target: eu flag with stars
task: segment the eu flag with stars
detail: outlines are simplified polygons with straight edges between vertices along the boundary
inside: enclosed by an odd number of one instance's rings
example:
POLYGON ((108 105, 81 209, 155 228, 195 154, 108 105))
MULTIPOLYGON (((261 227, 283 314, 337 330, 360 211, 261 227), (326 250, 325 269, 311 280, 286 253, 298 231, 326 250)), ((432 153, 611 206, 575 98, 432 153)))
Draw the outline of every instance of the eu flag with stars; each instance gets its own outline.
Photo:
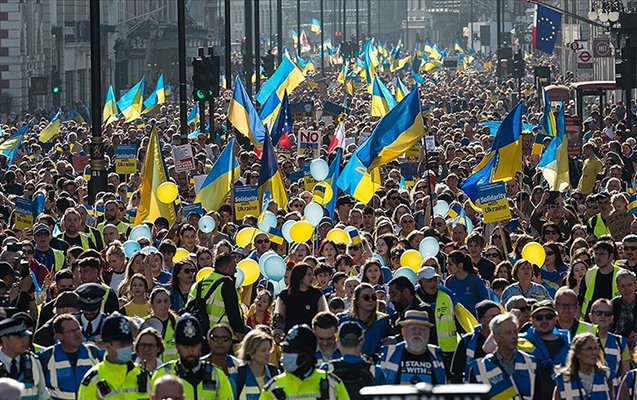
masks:
POLYGON ((533 42, 534 48, 549 54, 552 54, 560 28, 562 13, 552 8, 538 2, 533 29, 533 42))

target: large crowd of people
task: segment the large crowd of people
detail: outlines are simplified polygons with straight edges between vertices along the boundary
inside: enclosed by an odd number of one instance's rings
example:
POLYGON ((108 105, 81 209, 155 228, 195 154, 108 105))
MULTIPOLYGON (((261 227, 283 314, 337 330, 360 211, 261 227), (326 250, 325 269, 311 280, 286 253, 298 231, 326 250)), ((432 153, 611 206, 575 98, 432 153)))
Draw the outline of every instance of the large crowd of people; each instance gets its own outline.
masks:
MULTIPOLYGON (((6 140, 26 123, 32 127, 12 159, 0 154, 0 307, 0 386, 3 394, 30 399, 211 399, 362 398, 358 390, 372 385, 425 383, 433 386, 469 382, 488 384, 490 399, 633 399, 637 393, 637 297, 637 220, 633 219, 631 197, 637 163, 636 124, 627 127, 627 116, 635 107, 609 98, 606 104, 587 105, 581 118, 582 142, 569 153, 570 190, 552 193, 538 167, 542 152, 525 151, 522 170, 504 185, 511 219, 489 224, 460 186, 493 145, 494 135, 486 122, 501 121, 518 101, 523 104, 523 123, 535 126, 529 134, 536 134, 546 108, 530 80, 518 91, 514 80, 496 79, 495 70, 483 59, 484 68, 430 71, 420 89, 426 135, 435 138, 433 147, 422 146, 380 168, 381 184, 367 205, 338 189, 333 219, 326 210, 310 241, 282 240, 275 233, 256 230, 245 247, 236 242, 238 231, 258 226, 262 209, 237 220, 232 191, 218 210, 186 207, 196 202, 195 175, 206 175, 233 137, 239 171, 233 187, 258 184, 261 154, 227 120, 228 102, 216 102, 211 131, 185 137, 180 133, 178 105, 171 97, 141 120, 111 122, 102 131, 109 186, 88 202, 90 126, 80 118, 85 109, 64 108, 60 132, 47 143, 38 142, 38 133, 47 126, 50 115, 45 111, 14 113, 1 123, 6 140), (178 186, 176 223, 163 218, 144 222, 151 237, 135 235, 143 165, 152 127, 156 127, 168 178, 178 186), (273 282, 260 271, 253 283, 237 277, 237 265, 274 252, 285 260, 285 279, 273 282), (117 147, 135 145, 138 161, 135 173, 117 174, 115 164, 117 147), (177 173, 172 147, 190 143, 194 157, 194 170, 177 173), (427 238, 440 248, 405 269, 405 258, 427 238), (328 233, 339 228, 356 234, 356 240, 334 241, 328 233), (544 255, 540 265, 522 253, 530 242, 544 255), (25 228, 24 200, 33 203, 32 219, 25 228), (214 219, 213 228, 199 224, 206 215, 214 219), (442 202, 459 208, 438 212, 442 202), (138 242, 137 251, 130 251, 130 241, 138 242)), ((300 173, 313 158, 296 146, 296 134, 301 129, 321 132, 317 156, 329 162, 342 150, 342 167, 379 121, 370 115, 370 96, 362 86, 349 96, 333 70, 320 80, 310 77, 290 94, 290 102, 310 101, 321 110, 325 101, 341 104, 346 96, 345 141, 341 149, 327 152, 340 122, 336 117, 296 116, 288 147, 277 145, 276 158, 288 198, 287 206, 271 200, 266 208, 275 215, 279 232, 287 221, 300 221, 314 194, 300 173)), ((568 84, 571 79, 553 71, 553 83, 568 84)), ((573 103, 561 105, 573 116, 573 103)), ((528 59, 528 66, 548 60, 528 59)), ((410 73, 397 74, 408 83, 410 73)))

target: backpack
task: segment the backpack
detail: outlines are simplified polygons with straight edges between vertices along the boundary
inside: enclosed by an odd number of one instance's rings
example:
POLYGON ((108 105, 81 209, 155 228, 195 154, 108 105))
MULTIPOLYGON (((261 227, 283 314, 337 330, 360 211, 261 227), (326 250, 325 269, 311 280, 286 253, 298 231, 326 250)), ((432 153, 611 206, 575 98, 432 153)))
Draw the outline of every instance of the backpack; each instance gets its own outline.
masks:
POLYGON ((346 363, 341 360, 331 362, 333 369, 332 373, 340 378, 343 382, 351 399, 357 399, 361 398, 359 392, 361 388, 368 386, 372 386, 375 384, 375 380, 370 369, 372 365, 366 362, 352 363, 346 363))
MULTIPOLYGON (((212 284, 205 296, 202 297, 203 288, 203 284, 200 282, 197 288, 195 297, 189 302, 188 302, 184 308, 179 311, 179 315, 182 315, 187 312, 194 316, 198 320, 199 320, 204 331, 207 332, 210 327, 209 315, 206 308, 206 304, 208 300, 215 292, 218 286, 225 281, 226 277, 221 277, 212 284)), ((218 320, 215 324, 219 322, 218 320)))

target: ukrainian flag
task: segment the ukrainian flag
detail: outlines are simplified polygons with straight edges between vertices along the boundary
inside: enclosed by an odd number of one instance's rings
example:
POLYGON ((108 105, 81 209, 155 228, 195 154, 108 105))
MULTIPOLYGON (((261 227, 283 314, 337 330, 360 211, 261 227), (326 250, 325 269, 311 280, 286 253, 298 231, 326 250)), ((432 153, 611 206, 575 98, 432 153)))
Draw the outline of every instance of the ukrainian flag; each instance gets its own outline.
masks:
POLYGON ((144 79, 143 77, 139 82, 123 95, 117 103, 118 107, 125 118, 125 123, 140 118, 143 105, 144 79))
POLYGON ((394 60, 390 68, 390 71, 393 72, 398 71, 405 67, 412 59, 412 57, 408 55, 409 56, 402 57, 404 58, 394 60))
POLYGON ((291 37, 292 35, 293 42, 295 45, 298 44, 298 34, 295 30, 291 30, 291 37))
POLYGON ((275 91, 280 98, 283 98, 283 93, 286 89, 289 95, 296 87, 305 80, 305 78, 302 71, 286 56, 271 77, 264 83, 256 96, 256 100, 263 105, 267 100, 270 95, 275 91))
POLYGON ((375 117, 381 117, 385 116, 388 112, 396 106, 396 101, 386 87, 376 75, 373 80, 373 84, 371 106, 371 115, 375 117))
POLYGON ((259 117, 264 125, 268 125, 271 121, 273 123, 280 109, 281 105, 281 100, 276 93, 277 92, 272 92, 264 104, 259 112, 259 117))
POLYGON ((284 241, 284 237, 281 230, 276 229, 276 227, 271 227, 267 233, 269 237, 272 242, 279 245, 283 245, 284 241))
POLYGON ((61 119, 60 121, 61 114, 61 110, 57 110, 59 111, 52 117, 49 124, 39 133, 38 140, 42 143, 47 143, 55 136, 59 133, 61 126, 61 119))
POLYGON ((270 131, 272 144, 275 146, 279 144, 283 147, 289 148, 290 146, 288 132, 292 129, 293 123, 289 109, 289 104, 287 91, 285 91, 283 98, 270 131))
POLYGON ((318 19, 314 18, 312 18, 311 29, 311 31, 317 33, 315 34, 320 34, 321 30, 322 30, 320 21, 318 19))
POLYGON ((266 189, 271 193, 273 200, 277 201, 278 207, 284 209, 287 207, 288 201, 286 194, 286 189, 280 172, 277 164, 275 152, 270 139, 270 137, 266 132, 263 145, 263 152, 261 160, 259 181, 258 182, 258 191, 262 202, 263 196, 266 189))
POLYGON ((29 129, 31 125, 27 124, 19 129, 16 133, 6 140, 0 144, 0 154, 5 155, 8 159, 7 166, 10 166, 13 162, 14 157, 22 143, 25 135, 29 129))
POLYGON ((103 111, 103 124, 107 125, 118 120, 118 111, 113 90, 112 85, 109 85, 109 87, 103 111))
MULTIPOLYGON (((331 187, 334 194, 338 193, 337 181, 338 181, 340 170, 340 166, 343 148, 337 147, 336 155, 332 161, 329 167, 328 177, 325 180, 331 187)), ((328 211, 330 218, 334 218, 335 206, 337 196, 333 195, 332 199, 323 207, 328 211)))
POLYGON ((396 101, 400 102, 403 98, 409 94, 410 92, 402 82, 399 77, 396 78, 396 82, 395 93, 396 101))
POLYGON ((557 134, 548 145, 539 162, 538 167, 541 171, 549 186, 550 190, 563 192, 571 188, 570 187, 568 149, 568 139, 565 132, 565 125, 564 104, 562 103, 558 115, 557 134))
POLYGON ((165 104, 165 91, 163 74, 161 74, 158 79, 155 89, 148 99, 144 101, 144 110, 142 114, 146 114, 151 112, 157 105, 165 104))
POLYGON ((463 210, 462 206, 459 202, 455 201, 453 202, 452 202, 449 208, 448 216, 453 219, 459 216, 463 210))
POLYGON ((532 149, 532 154, 534 155, 538 155, 542 154, 544 139, 549 136, 538 132, 535 137, 534 143, 532 149))
POLYGON ((358 229, 355 228, 347 230, 350 237, 350 240, 353 245, 357 245, 361 244, 361 240, 358 229))
POLYGON ((635 193, 630 196, 630 201, 628 207, 632 214, 637 217, 637 193, 635 193))
POLYGON ((230 102, 228 114, 228 119, 239 132, 248 137, 253 145, 258 151, 262 151, 264 138, 266 130, 238 75, 235 79, 234 92, 232 100, 230 102))
POLYGON ((149 140, 141 174, 142 181, 139 189, 140 195, 140 201, 135 221, 136 226, 146 221, 154 222, 159 217, 165 217, 172 225, 176 220, 176 212, 174 203, 166 204, 159 201, 157 197, 157 189, 163 183, 168 181, 168 173, 161 152, 156 126, 153 126, 149 140))
POLYGON ((346 63, 343 63, 341 70, 337 78, 337 81, 343 84, 345 84, 346 78, 348 73, 348 69, 346 63))
POLYGON ((556 122, 554 114, 551 109, 551 104, 547 93, 543 88, 544 109, 544 113, 542 121, 540 125, 540 132, 546 135, 552 136, 556 136, 557 130, 556 126, 556 122))
POLYGON ((336 183, 339 188, 361 202, 365 204, 369 203, 376 191, 380 188, 381 184, 379 168, 374 168, 371 173, 368 170, 367 166, 360 161, 359 157, 361 146, 350 156, 350 159, 341 172, 336 183))
POLYGON ((397 158, 408 150, 424 136, 425 132, 422 119, 419 97, 419 89, 414 89, 405 98, 380 120, 369 137, 358 149, 359 159, 368 170, 381 166, 397 158))
POLYGON ((455 39, 454 44, 454 49, 457 53, 462 54, 464 53, 464 51, 458 39, 455 39))
POLYGON ((297 63, 300 69, 305 76, 309 73, 311 72, 315 72, 315 67, 311 59, 303 60, 297 53, 296 57, 297 63))
POLYGON ((508 115, 499 127, 492 146, 489 153, 485 155, 480 163, 473 169, 473 173, 461 183, 460 187, 471 200, 477 205, 477 189, 479 185, 500 181, 507 181, 513 179, 516 173, 522 169, 522 146, 520 138, 522 126, 521 119, 522 106, 519 102, 508 115))
POLYGON ((471 234, 473 230, 473 224, 470 218, 466 216, 466 214, 464 208, 465 207, 461 207, 459 215, 454 219, 452 221, 453 224, 459 223, 464 224, 467 229, 468 234, 471 234))
POLYGON ((415 81, 419 84, 423 84, 425 81, 423 77, 419 74, 421 62, 419 57, 415 56, 413 59, 411 73, 415 81))
POLYGON ((206 177, 200 189, 195 198, 195 202, 200 202, 206 211, 217 211, 225 201, 228 194, 232 189, 232 185, 235 178, 239 176, 239 165, 237 159, 233 155, 233 149, 235 140, 233 137, 227 144, 212 168, 206 177))
POLYGON ((195 102, 193 107, 187 117, 187 125, 189 125, 199 123, 200 119, 199 107, 199 103, 195 102))
POLYGON ((627 182, 626 185, 626 190, 628 194, 632 194, 636 192, 635 191, 631 182, 627 182))

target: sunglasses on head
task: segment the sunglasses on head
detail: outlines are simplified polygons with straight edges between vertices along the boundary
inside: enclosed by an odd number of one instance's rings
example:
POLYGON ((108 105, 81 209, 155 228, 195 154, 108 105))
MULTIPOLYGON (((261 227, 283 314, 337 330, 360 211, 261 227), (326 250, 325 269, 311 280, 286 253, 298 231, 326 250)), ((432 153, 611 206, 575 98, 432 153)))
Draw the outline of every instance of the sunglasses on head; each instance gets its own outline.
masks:
POLYGON ((545 320, 550 321, 554 319, 555 318, 555 314, 551 314, 545 314, 537 315, 533 316, 533 320, 534 319, 537 321, 541 321, 545 320))
POLYGON ((377 296, 375 295, 369 295, 365 294, 367 295, 363 295, 362 294, 361 299, 368 302, 370 301, 374 301, 373 302, 377 301, 377 296))

